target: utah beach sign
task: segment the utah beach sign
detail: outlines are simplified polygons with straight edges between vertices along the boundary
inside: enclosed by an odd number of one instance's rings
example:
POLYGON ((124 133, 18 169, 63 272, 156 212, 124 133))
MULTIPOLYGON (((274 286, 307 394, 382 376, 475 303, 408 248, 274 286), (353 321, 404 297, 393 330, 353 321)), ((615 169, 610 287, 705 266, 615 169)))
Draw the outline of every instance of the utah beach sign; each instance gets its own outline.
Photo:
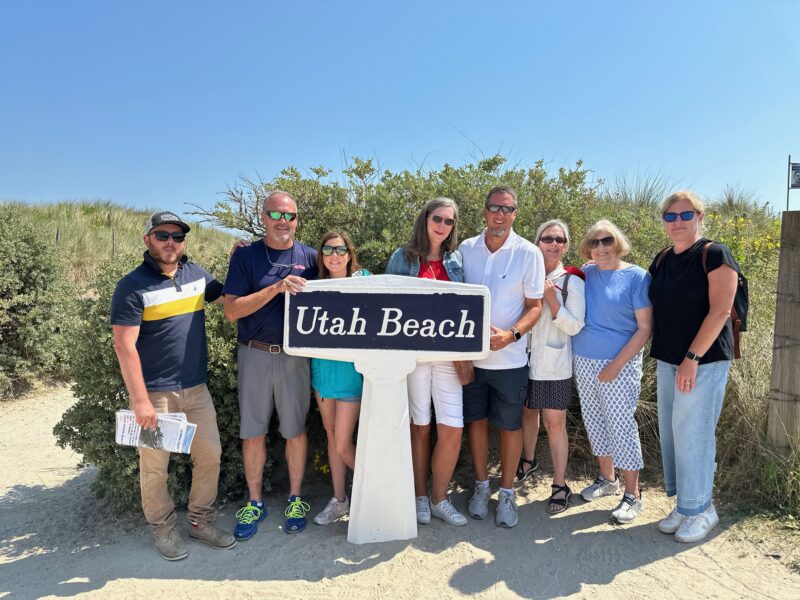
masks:
POLYGON ((389 275, 345 279, 312 281, 298 294, 286 297, 284 349, 289 354, 354 362, 364 379, 348 535, 349 542, 358 543, 409 539, 417 536, 417 529, 411 460, 408 403, 406 376, 421 362, 485 359, 489 352, 490 322, 490 299, 487 287, 389 275))

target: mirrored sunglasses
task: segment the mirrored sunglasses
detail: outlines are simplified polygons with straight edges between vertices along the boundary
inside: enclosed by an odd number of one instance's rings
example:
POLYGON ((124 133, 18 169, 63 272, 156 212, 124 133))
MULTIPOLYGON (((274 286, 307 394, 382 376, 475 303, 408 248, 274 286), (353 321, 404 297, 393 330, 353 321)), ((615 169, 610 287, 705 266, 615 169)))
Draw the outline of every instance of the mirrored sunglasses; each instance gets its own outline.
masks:
POLYGON ((266 215, 273 221, 280 221, 281 218, 284 218, 287 222, 291 222, 297 217, 297 213, 290 212, 272 211, 266 211, 266 215))
POLYGON ((684 222, 692 220, 696 212, 692 210, 687 211, 683 211, 679 213, 675 212, 667 212, 662 215, 663 221, 670 223, 675 222, 679 217, 684 222))
POLYGON ((320 248, 323 256, 331 256, 335 252, 339 256, 343 256, 348 253, 348 249, 346 245, 334 246, 328 245, 324 245, 320 248))

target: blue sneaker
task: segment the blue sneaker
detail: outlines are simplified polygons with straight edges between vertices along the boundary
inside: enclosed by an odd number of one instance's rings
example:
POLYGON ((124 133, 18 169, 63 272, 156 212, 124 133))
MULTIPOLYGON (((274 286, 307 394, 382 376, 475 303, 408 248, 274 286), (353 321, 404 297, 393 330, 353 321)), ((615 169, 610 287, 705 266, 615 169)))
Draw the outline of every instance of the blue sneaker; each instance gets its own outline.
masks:
POLYGON ((239 540, 247 540, 254 536, 257 531, 258 523, 264 520, 267 515, 267 509, 263 505, 251 500, 234 515, 238 518, 238 522, 235 528, 234 533, 235 538, 239 540))
POLYGON ((310 506, 301 500, 300 496, 290 496, 289 503, 285 512, 286 520, 284 530, 287 534, 296 533, 303 531, 306 525, 306 512, 310 510, 310 506))

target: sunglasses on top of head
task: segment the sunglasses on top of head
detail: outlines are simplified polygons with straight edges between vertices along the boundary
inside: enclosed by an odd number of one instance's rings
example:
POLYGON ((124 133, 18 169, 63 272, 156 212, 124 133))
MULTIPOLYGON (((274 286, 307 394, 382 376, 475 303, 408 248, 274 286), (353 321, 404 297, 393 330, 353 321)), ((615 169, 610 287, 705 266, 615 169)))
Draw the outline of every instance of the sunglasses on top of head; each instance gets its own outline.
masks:
POLYGON ((330 256, 334 253, 339 256, 343 256, 348 253, 348 249, 346 245, 333 246, 329 245, 322 245, 321 250, 323 256, 330 256))
POLYGON ((563 237, 557 236, 543 236, 539 239, 541 243, 548 244, 556 243, 560 245, 563 245, 567 243, 567 239, 563 237))
POLYGON ((679 216, 682 222, 691 221, 695 214, 695 210, 687 210, 679 213, 675 212, 667 212, 662 215, 663 221, 670 223, 675 222, 679 216))
POLYGON ((276 221, 280 221, 281 218, 283 218, 288 222, 294 221, 298 214, 293 212, 269 211, 265 211, 265 213, 271 220, 276 221))
POLYGON ((156 231, 149 234, 148 235, 155 237, 158 241, 163 242, 167 242, 170 238, 176 243, 180 243, 184 242, 186 237, 186 233, 181 232, 156 231))
POLYGON ((500 212, 504 214, 511 214, 516 210, 516 206, 512 206, 493 204, 488 204, 484 207, 491 213, 496 213, 500 212))
POLYGON ((606 247, 610 247, 614 244, 615 240, 613 236, 608 236, 601 238, 597 239, 593 239, 589 241, 589 246, 593 249, 598 248, 601 244, 606 247))
POLYGON ((431 220, 435 223, 440 225, 443 221, 446 226, 450 226, 450 227, 454 225, 456 221, 452 218, 445 218, 439 215, 431 215, 431 220))

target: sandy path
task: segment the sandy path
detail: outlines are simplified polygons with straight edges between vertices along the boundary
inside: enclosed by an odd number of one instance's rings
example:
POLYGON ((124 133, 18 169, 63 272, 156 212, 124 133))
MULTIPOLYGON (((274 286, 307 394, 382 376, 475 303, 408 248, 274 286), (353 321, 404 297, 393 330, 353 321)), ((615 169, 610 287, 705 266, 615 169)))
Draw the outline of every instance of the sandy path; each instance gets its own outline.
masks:
MULTIPOLYGON (((93 472, 76 468, 79 456, 55 446, 51 429, 72 400, 68 391, 57 390, 0 405, 0 597, 24 598, 78 596, 113 598, 147 598, 167 596, 174 598, 445 598, 472 595, 479 598, 533 597, 538 598, 800 598, 800 578, 747 542, 734 542, 726 519, 704 545, 683 545, 657 532, 654 524, 670 506, 656 490, 646 491, 646 510, 634 525, 618 529, 608 524, 608 511, 616 502, 611 499, 588 505, 578 500, 566 514, 552 519, 545 517, 546 481, 528 486, 520 498, 520 525, 513 530, 500 530, 489 520, 454 529, 438 521, 421 528, 417 540, 359 546, 346 543, 346 522, 324 528, 312 525, 301 535, 288 536, 279 531, 282 498, 268 498, 269 516, 256 538, 229 551, 219 551, 191 542, 189 559, 171 564, 158 557, 141 517, 116 519, 98 506, 89 489, 93 472)), ((319 484, 311 498, 312 510, 322 508, 326 488, 319 484)), ((221 524, 232 528, 235 508, 228 506, 221 516, 221 524)), ((468 494, 458 487, 453 502, 463 508, 468 494)))

